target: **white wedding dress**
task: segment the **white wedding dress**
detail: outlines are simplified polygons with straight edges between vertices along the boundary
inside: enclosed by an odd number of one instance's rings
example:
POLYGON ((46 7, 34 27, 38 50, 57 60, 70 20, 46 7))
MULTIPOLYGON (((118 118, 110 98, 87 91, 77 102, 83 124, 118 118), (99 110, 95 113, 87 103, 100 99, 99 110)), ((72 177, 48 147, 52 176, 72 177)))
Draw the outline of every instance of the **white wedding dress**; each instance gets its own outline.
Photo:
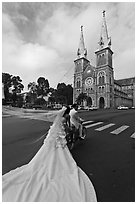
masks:
POLYGON ((64 128, 62 121, 65 108, 61 108, 63 109, 59 112, 52 126, 51 126, 46 139, 45 138, 44 143, 40 149, 34 157, 29 163, 10 172, 2 176, 2 201, 5 202, 96 202, 96 194, 93 186, 91 182, 87 176, 76 164, 70 153, 66 143, 64 128))

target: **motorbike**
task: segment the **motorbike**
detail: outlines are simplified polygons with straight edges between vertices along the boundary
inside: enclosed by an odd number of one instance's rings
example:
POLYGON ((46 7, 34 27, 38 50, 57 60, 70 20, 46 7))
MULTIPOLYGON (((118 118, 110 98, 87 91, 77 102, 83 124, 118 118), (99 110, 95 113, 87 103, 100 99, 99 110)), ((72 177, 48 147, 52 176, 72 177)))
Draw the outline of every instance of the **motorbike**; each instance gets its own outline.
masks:
MULTIPOLYGON (((73 149, 76 143, 78 142, 82 142, 84 139, 85 141, 85 139, 87 135, 87 130, 85 126, 83 124, 82 127, 82 134, 80 137, 79 130, 76 129, 75 126, 72 126, 70 130, 67 132, 66 136, 68 147, 71 149, 73 149)), ((82 120, 81 125, 83 122, 82 120)))

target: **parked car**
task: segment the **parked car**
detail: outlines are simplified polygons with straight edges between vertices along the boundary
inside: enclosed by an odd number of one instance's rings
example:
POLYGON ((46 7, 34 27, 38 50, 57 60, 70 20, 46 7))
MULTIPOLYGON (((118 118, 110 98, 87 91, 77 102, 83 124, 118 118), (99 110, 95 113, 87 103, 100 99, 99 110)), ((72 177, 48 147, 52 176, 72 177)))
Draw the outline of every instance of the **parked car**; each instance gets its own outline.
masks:
POLYGON ((78 110, 85 110, 84 107, 85 106, 80 106, 79 105, 78 110))
POLYGON ((62 105, 60 104, 55 104, 53 108, 56 109, 61 109, 62 107, 62 105))
POLYGON ((42 105, 33 105, 33 109, 37 110, 38 109, 42 109, 42 105))
POLYGON ((94 111, 92 110, 97 110, 98 108, 94 106, 90 107, 89 106, 89 110, 94 111))
POLYGON ((129 108, 126 106, 120 105, 122 106, 118 106, 117 109, 120 110, 127 110, 129 108))
POLYGON ((84 110, 89 110, 89 108, 90 107, 86 106, 85 105, 84 110))

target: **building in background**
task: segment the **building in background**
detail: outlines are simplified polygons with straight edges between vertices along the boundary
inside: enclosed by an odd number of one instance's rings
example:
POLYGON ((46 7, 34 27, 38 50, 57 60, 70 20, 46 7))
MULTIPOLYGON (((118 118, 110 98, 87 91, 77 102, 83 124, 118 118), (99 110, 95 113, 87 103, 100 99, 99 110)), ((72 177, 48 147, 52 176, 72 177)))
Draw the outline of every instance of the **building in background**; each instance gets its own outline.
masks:
POLYGON ((85 46, 83 32, 83 26, 81 26, 80 42, 77 53, 77 59, 74 61, 75 65, 74 77, 73 94, 73 102, 76 102, 78 97, 80 93, 85 93, 90 100, 84 102, 84 106, 93 106, 99 108, 113 108, 122 105, 130 107, 135 106, 135 77, 127 79, 114 80, 113 57, 113 52, 111 48, 111 37, 108 36, 107 26, 105 16, 105 11, 103 11, 103 18, 102 22, 101 33, 99 43, 98 50, 95 51, 96 59, 96 67, 92 66, 89 61, 87 57, 87 50, 85 46), (87 102, 90 101, 90 104, 87 102))

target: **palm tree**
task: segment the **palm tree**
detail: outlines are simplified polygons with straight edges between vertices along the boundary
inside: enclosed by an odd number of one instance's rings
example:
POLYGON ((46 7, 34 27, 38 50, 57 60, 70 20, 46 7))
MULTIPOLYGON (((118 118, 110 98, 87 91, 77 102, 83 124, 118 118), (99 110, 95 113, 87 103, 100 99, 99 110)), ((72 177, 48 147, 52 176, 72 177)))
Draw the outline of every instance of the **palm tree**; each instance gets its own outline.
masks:
POLYGON ((37 95, 37 84, 35 82, 31 82, 28 84, 28 88, 31 95, 31 102, 34 104, 35 99, 36 101, 37 95))
POLYGON ((38 96, 42 95, 40 96, 44 97, 42 96, 47 96, 47 95, 49 92, 50 91, 48 79, 46 79, 43 77, 39 77, 37 81, 38 84, 37 89, 38 87, 37 92, 38 96))
POLYGON ((84 92, 80 93, 76 100, 76 101, 78 104, 82 104, 83 106, 83 101, 86 100, 87 100, 87 96, 86 93, 82 93, 84 92))

